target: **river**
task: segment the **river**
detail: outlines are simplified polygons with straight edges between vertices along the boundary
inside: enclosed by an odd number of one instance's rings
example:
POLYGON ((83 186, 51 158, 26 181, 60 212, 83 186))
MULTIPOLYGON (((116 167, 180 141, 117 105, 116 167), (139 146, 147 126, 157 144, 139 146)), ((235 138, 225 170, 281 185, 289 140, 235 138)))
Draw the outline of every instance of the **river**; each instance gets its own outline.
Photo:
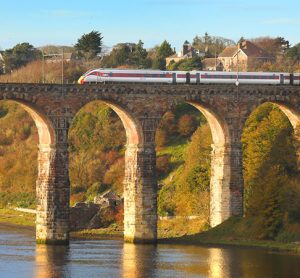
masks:
POLYGON ((156 246, 150 245, 142 245, 124 244, 122 240, 72 240, 69 246, 54 246, 36 245, 33 230, 11 228, 0 224, 0 277, 7 278, 47 278, 82 277, 86 278, 101 277, 126 277, 130 278, 139 277, 217 277, 245 277, 249 278, 270 277, 300 277, 300 255, 273 252, 265 249, 228 247, 224 248, 210 248, 197 246, 171 245, 160 244, 156 246))

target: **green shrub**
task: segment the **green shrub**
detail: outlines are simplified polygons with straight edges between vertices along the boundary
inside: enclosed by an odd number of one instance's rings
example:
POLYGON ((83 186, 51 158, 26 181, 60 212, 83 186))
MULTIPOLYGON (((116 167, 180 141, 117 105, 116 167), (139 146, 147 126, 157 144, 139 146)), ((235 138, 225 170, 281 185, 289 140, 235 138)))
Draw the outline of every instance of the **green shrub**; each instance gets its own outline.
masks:
POLYGON ((97 195, 103 192, 108 189, 107 185, 103 184, 99 183, 101 182, 97 182, 95 183, 91 186, 88 189, 86 193, 87 198, 89 201, 93 201, 93 198, 97 195))
POLYGON ((5 117, 8 113, 9 111, 8 107, 4 106, 5 105, 0 105, 0 118, 1 118, 5 117))

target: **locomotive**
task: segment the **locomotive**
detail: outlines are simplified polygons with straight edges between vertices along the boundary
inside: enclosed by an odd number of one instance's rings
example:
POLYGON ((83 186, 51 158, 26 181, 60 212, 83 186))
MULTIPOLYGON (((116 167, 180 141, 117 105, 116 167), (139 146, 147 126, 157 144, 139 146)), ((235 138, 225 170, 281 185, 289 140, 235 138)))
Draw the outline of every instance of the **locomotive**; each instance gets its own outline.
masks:
POLYGON ((80 77, 78 81, 79 84, 88 84, 113 82, 130 83, 154 83, 177 84, 237 84, 235 85, 244 84, 263 84, 276 85, 281 84, 300 85, 300 73, 272 72, 234 72, 212 71, 163 71, 159 70, 119 69, 108 69, 101 68, 90 70, 80 77))

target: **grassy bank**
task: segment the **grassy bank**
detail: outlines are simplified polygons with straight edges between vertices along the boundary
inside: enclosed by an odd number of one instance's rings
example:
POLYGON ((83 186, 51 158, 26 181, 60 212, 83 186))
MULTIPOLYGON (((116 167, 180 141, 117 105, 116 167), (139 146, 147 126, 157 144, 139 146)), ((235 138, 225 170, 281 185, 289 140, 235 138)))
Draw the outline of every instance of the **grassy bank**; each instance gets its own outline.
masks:
POLYGON ((159 239, 159 243, 169 243, 199 245, 206 245, 210 246, 227 245, 257 247, 270 248, 276 250, 287 251, 291 251, 295 252, 300 253, 300 241, 297 240, 293 241, 290 239, 300 238, 300 234, 293 234, 286 231, 283 232, 277 237, 283 240, 263 240, 257 239, 258 237, 257 231, 255 229, 252 224, 252 221, 247 219, 237 217, 233 217, 220 225, 212 229, 205 231, 193 234, 180 236, 181 237, 172 237, 159 239))
POLYGON ((112 225, 106 228, 94 229, 89 229, 80 231, 72 232, 71 233, 71 238, 74 238, 79 239, 77 238, 84 239, 97 239, 105 237, 114 238, 119 238, 123 237, 123 232, 116 224, 112 224, 112 225))
MULTIPOLYGON (((288 242, 271 240, 260 240, 256 239, 257 235, 249 220, 240 218, 232 218, 220 225, 212 229, 206 231, 202 231, 208 227, 202 219, 197 219, 189 220, 185 218, 178 218, 180 219, 164 220, 159 220, 158 225, 158 231, 159 243, 200 245, 215 246, 229 245, 240 246, 257 247, 270 248, 275 250, 290 251, 300 253, 300 241, 292 241, 288 242)), ((10 209, 0 209, 0 223, 7 223, 20 226, 29 227, 35 227, 35 215, 21 212, 10 209)), ((71 232, 71 238, 93 239, 97 239, 105 237, 114 238, 121 238, 123 235, 123 231, 115 223, 108 228, 84 230, 83 231, 71 232)), ((285 231, 285 239, 288 239, 300 237, 300 234, 294 235, 289 234, 285 231)), ((279 237, 284 238, 280 234, 279 237)))
POLYGON ((35 225, 35 214, 26 213, 18 211, 11 209, 0 209, 0 223, 8 223, 16 225, 34 227, 35 225))

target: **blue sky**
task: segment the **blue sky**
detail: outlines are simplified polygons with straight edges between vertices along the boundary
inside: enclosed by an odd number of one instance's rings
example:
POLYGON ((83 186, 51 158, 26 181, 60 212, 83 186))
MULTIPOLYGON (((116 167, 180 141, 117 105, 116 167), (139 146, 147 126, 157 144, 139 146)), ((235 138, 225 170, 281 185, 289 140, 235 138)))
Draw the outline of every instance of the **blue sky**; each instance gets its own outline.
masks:
POLYGON ((190 41, 197 35, 202 35, 206 32, 212 35, 221 36, 237 41, 240 37, 251 38, 262 36, 283 36, 293 44, 300 42, 300 0, 294 0, 279 1, 275 0, 164 0, 61 0, 44 1, 38 0, 20 0, 10 1, 0 0, 1 11, 0 16, 0 49, 9 48, 20 42, 28 42, 36 46, 41 46, 46 44, 69 45, 74 45, 80 36, 93 30, 100 31, 104 37, 103 41, 105 45, 111 46, 119 42, 137 42, 140 38, 148 48, 160 43, 165 39, 178 49, 186 39, 190 41))

